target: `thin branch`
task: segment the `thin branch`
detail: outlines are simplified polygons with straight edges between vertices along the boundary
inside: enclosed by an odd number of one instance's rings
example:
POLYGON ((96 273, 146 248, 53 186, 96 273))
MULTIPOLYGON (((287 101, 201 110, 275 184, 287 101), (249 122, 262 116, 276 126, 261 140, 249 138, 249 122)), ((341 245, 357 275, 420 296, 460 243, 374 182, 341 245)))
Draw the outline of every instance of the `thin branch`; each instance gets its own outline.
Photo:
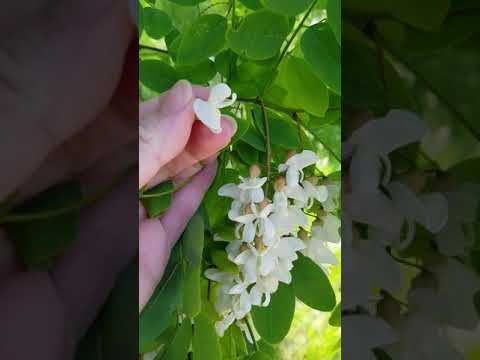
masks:
MULTIPOLYGON (((313 132, 309 130, 306 126, 301 123, 301 127, 305 130, 309 132, 315 139, 316 140, 331 154, 334 159, 341 163, 341 160, 339 156, 334 152, 332 148, 327 145, 324 141, 313 132)), ((299 117, 299 121, 301 122, 301 120, 299 117)))
POLYGON ((264 88, 262 96, 263 95, 264 95, 266 91, 274 80, 275 73, 280 64, 285 56, 289 48, 293 42, 295 38, 303 26, 308 17, 314 8, 318 0, 315 0, 311 5, 307 11, 297 27, 294 31, 291 37, 288 39, 286 44, 272 70, 272 74, 269 80, 264 88))
POLYGON ((301 153, 304 149, 304 144, 303 131, 301 127, 300 119, 297 113, 295 111, 293 114, 293 118, 295 121, 297 125, 298 137, 299 137, 300 149, 301 153))
MULTIPOLYGON (((298 109, 291 109, 278 105, 270 103, 264 101, 263 103, 265 107, 274 110, 287 114, 291 117, 294 112, 299 113, 304 113, 305 111, 306 110, 298 109)), ((251 103, 259 105, 261 105, 261 104, 258 98, 238 98, 237 100, 238 102, 251 103)))
POLYGON ((249 322, 248 318, 245 318, 245 321, 247 325, 247 327, 255 347, 256 351, 259 351, 259 348, 254 335, 253 331, 249 322))
MULTIPOLYGON (((262 111, 264 128, 265 137, 266 149, 266 163, 267 179, 270 180, 271 164, 271 149, 270 136, 269 121, 267 111, 263 102, 262 99, 259 98, 260 103, 262 111)), ((266 188, 266 192, 268 195, 268 183, 267 181, 266 188)))

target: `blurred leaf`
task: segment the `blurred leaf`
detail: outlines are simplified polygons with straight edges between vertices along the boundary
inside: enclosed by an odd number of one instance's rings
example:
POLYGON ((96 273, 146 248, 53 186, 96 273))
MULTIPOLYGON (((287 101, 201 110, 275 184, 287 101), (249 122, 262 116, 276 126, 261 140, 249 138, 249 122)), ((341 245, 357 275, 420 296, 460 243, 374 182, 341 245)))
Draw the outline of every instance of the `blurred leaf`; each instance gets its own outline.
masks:
POLYGON ((73 209, 60 215, 47 217, 42 219, 6 224, 5 228, 9 237, 14 241, 17 253, 25 264, 32 269, 46 269, 54 259, 63 253, 76 237, 78 232, 79 210, 83 197, 81 187, 78 182, 69 182, 54 186, 26 201, 12 210, 10 215, 26 216, 57 211, 61 209, 73 209))
POLYGON ((245 5, 245 7, 246 7, 253 10, 257 10, 262 8, 263 6, 260 0, 240 0, 241 3, 245 5))
POLYGON ((182 236, 182 240, 181 240, 184 257, 187 260, 188 264, 194 267, 201 265, 203 249, 204 245, 204 224, 202 219, 200 215, 197 214, 192 217, 185 230, 182 236))
POLYGON ((329 319, 329 323, 331 326, 340 327, 341 325, 341 303, 338 303, 336 306, 329 319))
POLYGON ((329 280, 322 269, 309 258, 299 254, 299 258, 294 262, 294 266, 292 270, 292 285, 295 292, 295 296, 304 303, 310 307, 322 311, 332 311, 336 305, 335 294, 329 280))
POLYGON ((198 64, 193 66, 177 66, 176 69, 178 73, 179 78, 188 80, 194 84, 206 84, 214 77, 216 73, 215 64, 210 60, 205 60, 198 64))
POLYGON ((295 298, 292 287, 281 282, 277 291, 272 295, 270 303, 268 307, 260 307, 254 306, 251 312, 252 318, 256 329, 262 338, 266 341, 273 344, 281 342, 288 333, 292 322, 295 310, 295 298))
POLYGON ((229 260, 225 251, 226 250, 212 250, 211 254, 210 255, 213 263, 216 267, 222 271, 232 273, 238 273, 239 269, 237 265, 229 260))
POLYGON ((139 321, 139 344, 140 352, 147 348, 167 329, 170 324, 171 315, 181 301, 182 277, 182 271, 179 256, 179 245, 177 245, 173 251, 161 282, 157 287, 153 295, 141 313, 139 321))

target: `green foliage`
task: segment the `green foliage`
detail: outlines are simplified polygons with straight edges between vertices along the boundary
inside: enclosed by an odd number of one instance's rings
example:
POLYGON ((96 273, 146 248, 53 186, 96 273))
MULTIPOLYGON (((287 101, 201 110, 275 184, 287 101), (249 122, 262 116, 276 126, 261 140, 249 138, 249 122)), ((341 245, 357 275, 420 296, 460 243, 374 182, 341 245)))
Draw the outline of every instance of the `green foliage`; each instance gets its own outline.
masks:
MULTIPOLYGON (((290 285, 280 284, 268 307, 254 307, 248 322, 261 337, 254 345, 247 342, 245 334, 235 325, 230 326, 222 337, 217 336, 213 324, 221 319, 213 307, 220 285, 203 277, 204 270, 214 267, 230 274, 238 274, 238 266, 228 259, 225 249, 227 242, 235 239, 234 226, 227 218, 232 199, 218 197, 218 189, 225 184, 238 182, 238 176, 246 176, 250 165, 259 164, 263 173, 272 183, 277 175, 278 164, 285 162, 288 151, 314 150, 325 159, 321 166, 314 170, 316 175, 325 175, 340 170, 340 2, 319 0, 272 1, 268 0, 205 1, 183 0, 156 0, 145 4, 141 12, 140 43, 140 100, 144 101, 167 91, 177 80, 186 79, 197 85, 222 82, 228 84, 238 96, 237 104, 224 111, 237 120, 238 129, 230 144, 219 154, 217 176, 205 197, 198 215, 189 224, 152 299, 140 316, 140 353, 155 352, 158 359, 163 359, 168 351, 172 351, 178 333, 179 319, 187 318, 193 322, 193 336, 189 344, 192 358, 237 359, 278 359, 276 345, 287 336, 295 313, 296 297, 323 311, 332 311, 335 305, 335 296, 326 291, 321 304, 303 291, 302 281, 290 285), (148 7, 161 11, 159 24, 148 24, 155 19, 148 7), (212 241, 219 236, 226 242, 212 241), (159 38, 160 30, 166 34, 159 38), (172 28, 167 32, 169 22, 172 28)), ((140 195, 150 217, 160 216, 168 206, 171 190, 154 189, 140 195)), ((329 280, 316 265, 304 271, 313 271, 304 277, 311 282, 315 276, 321 276, 321 286, 314 284, 315 291, 325 291, 329 280)), ((184 343, 180 342, 179 352, 184 355, 184 343)))
POLYGON ((334 309, 336 303, 334 291, 329 280, 322 269, 310 259, 302 255, 300 255, 298 260, 294 263, 294 267, 292 271, 292 275, 293 279, 292 284, 296 297, 309 306, 320 311, 330 311, 334 309))
POLYGON ((252 60, 263 60, 271 58, 277 55, 289 31, 288 18, 265 10, 260 10, 246 16, 238 29, 231 29, 228 34, 228 39, 231 49, 240 55, 252 60))
POLYGON ((17 252, 27 266, 33 269, 44 269, 49 267, 53 260, 63 253, 75 238, 78 230, 79 211, 82 205, 83 196, 79 182, 69 182, 51 188, 37 195, 11 210, 13 214, 9 216, 11 222, 7 223, 6 230, 8 235, 15 243, 17 252))
POLYGON ((288 333, 292 322, 295 310, 295 296, 292 287, 281 283, 278 290, 272 295, 270 305, 267 307, 254 307, 252 310, 252 317, 255 327, 262 338, 266 341, 272 344, 276 344, 282 341, 288 333))

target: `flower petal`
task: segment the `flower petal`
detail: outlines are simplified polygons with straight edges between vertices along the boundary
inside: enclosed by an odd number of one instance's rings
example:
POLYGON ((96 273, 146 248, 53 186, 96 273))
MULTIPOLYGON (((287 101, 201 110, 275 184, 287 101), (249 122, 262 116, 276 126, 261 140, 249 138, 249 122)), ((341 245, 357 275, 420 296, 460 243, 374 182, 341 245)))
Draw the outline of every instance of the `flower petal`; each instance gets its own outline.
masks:
POLYGON ((218 134, 222 131, 221 124, 221 114, 219 110, 209 102, 206 102, 200 99, 196 99, 193 104, 194 111, 198 119, 214 133, 218 134))
POLYGON ((226 99, 231 96, 232 92, 230 88, 227 84, 222 83, 217 85, 216 85, 211 88, 209 97, 208 101, 216 106, 222 103, 226 99))

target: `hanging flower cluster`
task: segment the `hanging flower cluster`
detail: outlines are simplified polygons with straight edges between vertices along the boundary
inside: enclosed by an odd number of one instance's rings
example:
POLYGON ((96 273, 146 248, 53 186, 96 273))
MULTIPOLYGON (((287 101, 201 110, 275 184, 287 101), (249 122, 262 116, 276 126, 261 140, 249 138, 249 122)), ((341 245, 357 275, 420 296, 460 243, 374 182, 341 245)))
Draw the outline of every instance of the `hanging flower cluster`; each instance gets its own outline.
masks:
MULTIPOLYGON (((319 184, 316 177, 305 179, 304 169, 317 163, 319 159, 313 151, 304 151, 298 154, 291 154, 286 162, 280 165, 278 170, 281 175, 274 182, 274 193, 271 200, 266 195, 264 189, 268 179, 261 176, 260 166, 254 165, 250 168, 249 177, 240 177, 240 184, 227 184, 219 189, 218 194, 233 199, 228 216, 235 224, 235 238, 230 241, 226 248, 229 260, 238 266, 238 273, 228 273, 215 268, 207 269, 204 276, 219 284, 215 306, 216 310, 222 319, 216 323, 216 329, 219 336, 223 336, 226 329, 235 322, 245 332, 246 326, 243 320, 249 313, 253 305, 265 307, 269 305, 272 294, 277 291, 280 282, 290 284, 292 280, 291 271, 294 262, 298 257, 297 252, 300 251, 321 266, 328 264, 336 264, 336 257, 329 248, 328 243, 340 243, 339 230, 340 220, 330 212, 336 209, 335 203, 338 193, 336 186, 319 184), (306 212, 316 200, 323 206, 308 234, 309 218, 306 212)), ((231 239, 223 239, 217 235, 214 240, 227 241, 231 239)), ((246 331, 247 339, 250 334, 246 331)))

